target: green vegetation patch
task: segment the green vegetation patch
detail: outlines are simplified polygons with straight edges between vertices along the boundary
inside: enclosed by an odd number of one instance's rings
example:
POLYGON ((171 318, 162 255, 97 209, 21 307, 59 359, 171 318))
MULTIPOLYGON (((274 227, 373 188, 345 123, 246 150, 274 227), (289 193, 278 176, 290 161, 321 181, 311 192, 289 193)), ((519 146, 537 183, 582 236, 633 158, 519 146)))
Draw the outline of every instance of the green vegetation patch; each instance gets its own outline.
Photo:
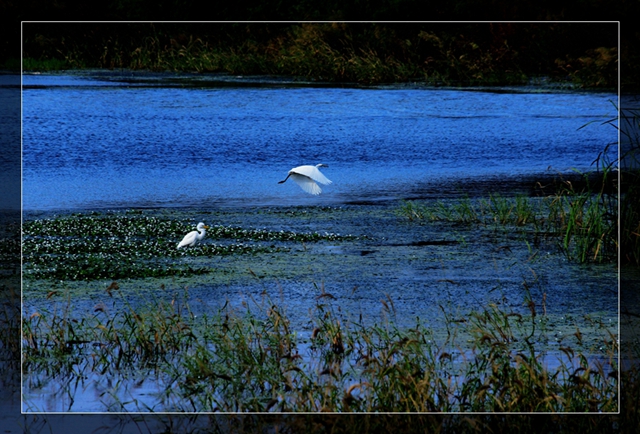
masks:
POLYGON ((177 249, 177 244, 185 234, 193 230, 195 225, 189 222, 141 214, 109 213, 92 213, 26 221, 23 226, 23 270, 25 277, 33 279, 83 280, 181 276, 185 276, 209 273, 211 269, 200 262, 196 265, 189 257, 207 257, 237 254, 255 254, 287 250, 291 243, 330 241, 337 241, 356 238, 329 233, 281 231, 262 229, 248 229, 230 226, 214 226, 209 230, 203 243, 189 248, 177 249))
POLYGON ((413 222, 430 221, 443 221, 458 224, 475 225, 505 232, 511 235, 519 236, 527 242, 539 243, 542 239, 554 242, 568 259, 582 263, 595 262, 599 263, 616 261, 618 252, 618 204, 617 189, 606 190, 614 175, 605 167, 598 186, 591 183, 587 175, 584 189, 578 189, 569 181, 561 181, 559 189, 552 194, 541 194, 539 198, 520 195, 513 197, 504 197, 498 194, 492 194, 487 198, 472 199, 466 198, 446 202, 440 201, 430 204, 414 201, 405 201, 397 208, 396 214, 413 222))

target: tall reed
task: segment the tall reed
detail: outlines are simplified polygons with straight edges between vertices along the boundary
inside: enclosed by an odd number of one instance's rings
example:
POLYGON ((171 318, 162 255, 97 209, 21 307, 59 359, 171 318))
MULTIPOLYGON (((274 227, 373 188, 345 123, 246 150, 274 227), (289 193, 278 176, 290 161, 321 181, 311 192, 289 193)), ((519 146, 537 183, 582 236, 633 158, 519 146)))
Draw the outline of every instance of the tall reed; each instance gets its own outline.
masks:
MULTIPOLYGON (((113 292, 122 307, 111 312, 103 307, 85 318, 74 315, 69 297, 49 312, 41 311, 23 319, 23 369, 30 381, 55 382, 72 398, 77 385, 108 380, 126 391, 132 379, 128 375, 153 377, 160 386, 152 403, 118 402, 123 393, 116 387, 110 392, 114 401, 108 409, 226 412, 448 412, 452 411, 507 412, 617 412, 617 338, 609 332, 600 344, 606 349, 606 363, 596 363, 567 343, 561 350, 571 355, 554 370, 547 369, 536 341, 536 312, 526 315, 492 305, 470 314, 467 322, 448 324, 459 331, 442 340, 418 320, 413 328, 401 329, 388 320, 371 325, 340 312, 324 291, 311 311, 309 328, 294 329, 284 307, 265 297, 247 302, 241 310, 226 305, 212 315, 194 316, 189 306, 187 292, 169 302, 151 299, 147 306, 133 307, 120 290, 113 292), (470 336, 471 347, 454 336, 470 336)), ((392 313, 391 298, 382 305, 392 313)))
POLYGON ((581 263, 596 262, 611 262, 617 258, 618 248, 618 231, 617 190, 609 191, 614 173, 610 166, 603 166, 599 175, 594 178, 591 174, 582 174, 584 187, 577 188, 572 181, 560 179, 555 187, 555 192, 540 198, 517 195, 513 197, 504 197, 498 194, 490 194, 488 199, 471 200, 467 198, 445 202, 437 200, 433 205, 406 200, 397 208, 397 214, 412 221, 426 220, 473 224, 483 227, 498 229, 511 234, 520 234, 524 240, 532 237, 535 242, 541 238, 555 239, 560 251, 570 259, 581 263))

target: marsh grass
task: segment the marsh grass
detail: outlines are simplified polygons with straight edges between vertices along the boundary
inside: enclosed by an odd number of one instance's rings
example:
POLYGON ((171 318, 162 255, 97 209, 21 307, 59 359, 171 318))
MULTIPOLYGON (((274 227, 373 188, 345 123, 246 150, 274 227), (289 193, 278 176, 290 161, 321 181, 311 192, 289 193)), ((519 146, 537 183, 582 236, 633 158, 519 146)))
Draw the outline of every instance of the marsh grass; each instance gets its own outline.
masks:
MULTIPOLYGON (((551 222, 557 231, 563 233, 562 246, 568 257, 583 262, 596 262, 611 261, 617 259, 618 245, 618 223, 617 196, 605 193, 602 189, 593 193, 588 185, 586 191, 576 191, 570 183, 566 183, 566 189, 552 202, 551 208, 557 204, 559 208, 553 211, 554 221, 551 222)), ((605 172, 603 176, 605 180, 609 173, 605 172)))
POLYGON ((610 262, 617 259, 618 247, 618 229, 617 190, 613 192, 606 190, 613 175, 609 167, 603 167, 598 185, 593 185, 590 174, 583 174, 584 187, 578 187, 568 180, 559 179, 552 194, 545 194, 541 187, 541 196, 535 197, 520 195, 513 197, 504 197, 498 194, 490 194, 488 198, 482 198, 473 200, 468 197, 447 202, 437 201, 433 204, 410 201, 403 202, 396 211, 398 215, 411 221, 444 221, 458 224, 473 225, 512 234, 518 234, 525 242, 538 244, 542 240, 553 240, 566 257, 581 263, 596 262, 610 262))
POLYGON ((415 201, 404 201, 397 210, 397 214, 407 218, 412 221, 426 220, 433 221, 446 221, 460 223, 483 223, 483 215, 479 205, 475 203, 468 197, 452 201, 448 203, 437 201, 433 204, 427 204, 415 201))
MULTIPOLYGON (((568 341, 561 349, 566 355, 555 369, 547 369, 539 339, 535 309, 528 316, 491 305, 468 315, 468 320, 447 325, 457 332, 440 339, 418 320, 413 328, 399 329, 390 319, 369 325, 343 314, 323 291, 310 311, 309 326, 294 330, 286 313, 286 305, 276 305, 268 296, 248 301, 240 308, 226 305, 210 315, 196 316, 190 311, 187 291, 168 302, 152 298, 145 306, 133 307, 122 292, 115 292, 122 308, 100 309, 82 318, 73 313, 73 300, 61 296, 48 312, 43 310, 22 319, 23 371, 34 387, 52 382, 59 383, 59 393, 66 393, 72 411, 75 388, 91 386, 90 382, 111 384, 109 410, 137 411, 224 412, 449 412, 453 411, 502 412, 615 412, 618 408, 617 338, 608 331, 602 339, 604 362, 597 362, 581 352, 578 340, 572 349, 568 341), (150 379, 161 385, 152 397, 123 399, 130 383, 141 383, 150 379)), ((27 408, 33 409, 28 390, 25 396, 27 408)), ((392 299, 386 299, 384 306, 392 313, 392 299)))

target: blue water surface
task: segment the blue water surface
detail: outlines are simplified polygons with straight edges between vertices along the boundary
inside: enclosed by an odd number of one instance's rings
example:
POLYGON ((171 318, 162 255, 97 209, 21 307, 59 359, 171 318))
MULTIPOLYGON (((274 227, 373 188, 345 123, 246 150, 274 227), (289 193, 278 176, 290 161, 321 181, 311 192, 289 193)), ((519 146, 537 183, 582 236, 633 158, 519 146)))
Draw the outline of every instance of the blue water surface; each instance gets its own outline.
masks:
POLYGON ((413 87, 357 88, 337 88, 296 85, 243 86, 163 86, 162 79, 153 85, 134 83, 105 76, 42 75, 23 75, 22 112, 23 209, 28 210, 62 210, 143 207, 193 207, 328 204, 366 200, 397 199, 421 193, 437 196, 442 185, 462 180, 513 178, 549 173, 594 170, 593 161, 606 146, 617 142, 617 129, 605 122, 615 118, 617 95, 606 93, 554 92, 499 92, 484 90, 429 89, 413 87), (307 194, 292 182, 278 184, 295 165, 325 163, 324 173, 332 182, 318 198, 307 194))

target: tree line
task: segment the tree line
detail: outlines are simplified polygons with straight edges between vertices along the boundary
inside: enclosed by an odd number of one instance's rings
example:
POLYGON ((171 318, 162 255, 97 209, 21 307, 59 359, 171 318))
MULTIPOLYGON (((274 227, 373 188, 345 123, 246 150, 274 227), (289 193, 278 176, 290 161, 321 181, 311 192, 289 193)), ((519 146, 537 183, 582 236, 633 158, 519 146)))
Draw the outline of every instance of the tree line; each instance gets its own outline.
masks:
POLYGON ((258 22, 156 23, 151 22, 23 23, 23 57, 29 67, 49 69, 90 68, 120 68, 209 72, 227 72, 235 74, 277 74, 301 76, 309 79, 342 82, 372 83, 423 80, 435 85, 524 84, 533 77, 545 76, 557 80, 568 80, 582 87, 617 87, 618 26, 615 22, 594 23, 537 22, 531 23, 495 22, 473 23, 441 23, 339 22, 258 22))

